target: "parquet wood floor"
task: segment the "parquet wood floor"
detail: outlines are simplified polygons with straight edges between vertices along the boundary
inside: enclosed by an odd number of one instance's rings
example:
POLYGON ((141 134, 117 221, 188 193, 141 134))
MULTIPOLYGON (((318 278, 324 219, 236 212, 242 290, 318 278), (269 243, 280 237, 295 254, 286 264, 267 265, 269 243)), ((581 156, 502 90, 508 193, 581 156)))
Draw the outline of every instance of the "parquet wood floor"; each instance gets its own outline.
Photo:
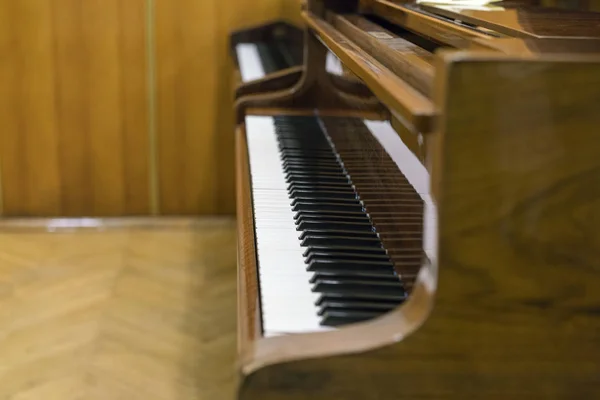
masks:
POLYGON ((28 228, 7 228, 0 224, 0 400, 97 400, 154 400, 228 400, 233 398, 235 379, 236 238, 234 221, 225 220, 189 220, 184 223, 126 227, 105 229, 61 230, 51 233, 28 228))

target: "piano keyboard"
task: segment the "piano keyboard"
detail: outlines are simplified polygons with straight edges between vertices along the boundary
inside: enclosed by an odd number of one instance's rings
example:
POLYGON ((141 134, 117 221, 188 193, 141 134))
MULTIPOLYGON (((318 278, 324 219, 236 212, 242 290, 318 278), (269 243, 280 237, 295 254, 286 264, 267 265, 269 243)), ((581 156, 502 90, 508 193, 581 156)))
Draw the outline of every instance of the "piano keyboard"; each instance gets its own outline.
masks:
POLYGON ((377 141, 361 121, 351 120, 351 124, 361 124, 362 132, 357 138, 348 140, 334 131, 335 141, 324 127, 333 123, 313 117, 268 117, 248 116, 246 124, 255 225, 263 330, 265 336, 325 330, 378 317, 396 307, 406 299, 407 293, 402 281, 402 272, 414 278, 421 264, 423 202, 386 153, 376 148, 377 141), (403 205, 400 212, 392 212, 390 206, 403 205), (372 220, 371 215, 380 215, 381 224, 372 220), (399 220, 407 230, 398 229, 399 220), (362 153, 357 145, 367 150, 362 153))
POLYGON ((242 81, 247 82, 263 78, 265 75, 265 69, 259 53, 258 45, 254 43, 241 43, 236 46, 236 52, 240 65, 240 70, 242 81))
MULTIPOLYGON (((245 83, 250 81, 264 78, 266 74, 290 67, 292 61, 285 62, 282 60, 287 60, 291 57, 278 57, 273 54, 277 51, 264 44, 258 43, 240 43, 235 46, 236 52, 238 59, 242 82, 245 83)), ((333 53, 329 52, 326 59, 326 70, 331 73, 338 75, 342 74, 341 62, 333 53)), ((293 63, 298 63, 298 59, 293 63)))

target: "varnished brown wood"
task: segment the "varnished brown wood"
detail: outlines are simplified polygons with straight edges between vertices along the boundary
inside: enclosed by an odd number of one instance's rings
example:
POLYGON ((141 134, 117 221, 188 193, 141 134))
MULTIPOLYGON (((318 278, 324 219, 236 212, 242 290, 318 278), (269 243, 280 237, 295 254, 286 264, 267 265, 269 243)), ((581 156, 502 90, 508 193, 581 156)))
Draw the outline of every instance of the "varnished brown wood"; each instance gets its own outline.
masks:
POLYGON ((417 132, 429 132, 433 125, 435 111, 432 103, 425 97, 368 54, 363 51, 335 29, 332 25, 312 14, 302 12, 307 24, 353 73, 363 80, 383 104, 387 106, 394 114, 417 132))
POLYGON ((0 4, 0 52, 6 55, 0 66, 0 158, 3 188, 4 216, 45 215, 104 215, 145 214, 149 212, 146 58, 145 33, 145 0, 134 0, 126 2, 110 1, 100 4, 70 0, 48 1, 25 0, 17 2, 2 0, 0 4))
POLYGON ((597 378, 600 374, 600 292, 594 289, 600 285, 600 273, 597 264, 600 235, 596 225, 600 217, 599 192, 600 148, 593 127, 600 125, 599 59, 529 59, 487 54, 441 52, 437 64, 435 105, 440 109, 439 124, 427 147, 435 199, 439 248, 430 248, 408 301, 385 317, 330 332, 257 339, 253 354, 246 354, 241 360, 244 377, 239 394, 239 399, 407 399, 424 398, 447 399, 527 399, 545 397, 554 399, 593 398, 600 396, 597 378))
POLYGON ((326 49, 308 30, 305 34, 305 51, 303 73, 298 83, 291 87, 267 93, 248 94, 237 99, 235 104, 236 114, 236 120, 238 124, 242 122, 248 108, 285 108, 311 110, 326 114, 340 110, 357 111, 364 111, 366 115, 378 114, 380 118, 386 118, 387 112, 378 100, 371 95, 365 96, 361 93, 344 92, 338 87, 332 86, 330 74, 325 71, 326 49))
POLYGON ((300 81, 304 72, 304 68, 300 66, 289 68, 269 74, 263 78, 254 81, 239 85, 235 91, 235 97, 238 98, 244 96, 270 92, 275 91, 280 91, 292 88, 300 81))
POLYGON ((231 106, 233 86, 227 79, 232 71, 227 36, 232 30, 282 17, 282 0, 235 1, 222 8, 216 0, 196 1, 178 0, 171 2, 142 0, 95 2, 71 0, 0 0, 0 53, 6 55, 0 65, 0 166, 4 216, 76 216, 145 215, 155 211, 161 214, 231 214, 235 212, 233 111, 231 106), (151 208, 154 194, 161 198, 156 211, 151 208))
POLYGON ((513 37, 560 38, 600 38, 600 13, 587 12, 583 10, 574 10, 556 9, 515 1, 502 1, 493 3, 483 9, 469 6, 455 7, 449 6, 421 5, 423 9, 432 13, 463 21, 482 27, 494 30, 513 37))
POLYGON ((485 48, 487 43, 495 37, 502 37, 503 35, 494 36, 490 33, 470 29, 420 13, 415 10, 405 7, 402 1, 388 0, 374 0, 370 5, 370 10, 378 15, 410 30, 421 34, 437 42, 459 48, 465 48, 471 46, 476 39, 479 39, 478 44, 485 48))
POLYGON ((212 213, 217 209, 216 198, 204 193, 217 193, 218 177, 213 168, 216 163, 217 137, 214 133, 215 116, 219 112, 216 100, 219 83, 218 63, 205 61, 217 55, 214 45, 219 24, 218 18, 207 18, 200 24, 197 19, 199 15, 217 16, 217 3, 213 1, 200 2, 185 0, 157 0, 156 4, 157 100, 157 145, 160 163, 159 185, 161 213, 168 214, 212 213))
POLYGON ((240 126, 236 131, 236 181, 238 256, 238 308, 237 312, 238 322, 238 353, 242 358, 245 353, 251 353, 255 342, 262 336, 262 330, 260 314, 260 304, 254 228, 254 218, 252 205, 250 176, 246 135, 244 127, 240 126))
POLYGON ((434 69, 431 64, 432 54, 428 51, 364 18, 353 15, 345 16, 334 14, 331 18, 333 26, 343 34, 397 75, 426 96, 430 96, 432 92, 434 69))

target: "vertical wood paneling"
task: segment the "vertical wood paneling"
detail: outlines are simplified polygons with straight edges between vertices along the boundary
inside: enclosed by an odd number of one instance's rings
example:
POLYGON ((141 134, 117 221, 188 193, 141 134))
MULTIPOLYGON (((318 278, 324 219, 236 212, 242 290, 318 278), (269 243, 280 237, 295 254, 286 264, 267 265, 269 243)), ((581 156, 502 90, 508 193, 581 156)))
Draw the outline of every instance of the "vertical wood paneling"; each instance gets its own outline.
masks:
POLYGON ((147 35, 146 18, 148 2, 144 0, 117 1, 120 8, 120 25, 121 29, 120 54, 122 66, 121 74, 121 99, 123 142, 124 150, 124 182, 125 210, 128 215, 136 214, 141 215, 148 214, 150 210, 150 165, 149 120, 149 97, 152 93, 148 85, 148 72, 147 35))
POLYGON ((10 216, 98 216, 150 214, 152 182, 157 182, 158 214, 222 214, 234 212, 234 152, 231 74, 232 68, 227 46, 229 33, 233 30, 283 16, 290 7, 281 0, 232 0, 225 4, 218 0, 0 0, 0 173, 2 214, 10 216), (156 165, 155 175, 151 175, 151 166, 156 165))
POLYGON ((15 12, 16 2, 2 1, 0 8, 0 145, 0 171, 2 175, 2 197, 3 212, 11 210, 17 211, 26 209, 26 207, 20 208, 19 202, 26 197, 25 187, 19 183, 25 178, 24 172, 21 168, 20 151, 22 137, 16 134, 19 130, 18 106, 19 84, 17 80, 20 61, 16 30, 14 26, 15 22, 13 18, 15 12))
POLYGON ((60 209, 60 196, 59 167, 57 155, 58 139, 56 129, 56 121, 52 31, 52 19, 48 18, 51 10, 50 0, 5 2, 0 10, 6 36, 3 40, 1 60, 3 65, 0 95, 2 99, 3 117, 0 123, 2 134, 2 166, 4 190, 4 210, 14 209, 23 214, 33 214, 42 212, 55 213, 60 209), (35 114, 37 118, 31 118, 30 114, 35 114))
POLYGON ((283 0, 282 5, 283 8, 282 13, 283 17, 290 22, 302 27, 303 23, 300 13, 301 5, 301 0, 283 0))
POLYGON ((0 151, 5 215, 107 215, 144 214, 148 212, 148 160, 145 49, 144 0, 79 1, 75 0, 0 0, 1 34, 0 106, 1 146, 0 151))
POLYGON ((90 138, 86 132, 90 122, 88 111, 90 92, 88 85, 90 78, 87 73, 89 66, 88 48, 84 34, 83 2, 76 0, 63 0, 63 6, 59 9, 54 7, 52 11, 52 19, 58 23, 54 23, 55 58, 56 84, 57 94, 55 99, 57 110, 59 137, 59 153, 62 189, 61 197, 62 203, 62 214, 71 215, 88 215, 92 196, 92 183, 89 178, 92 165, 92 161, 89 156, 90 138))
POLYGON ((119 48, 120 25, 117 0, 105 0, 101 1, 82 1, 84 20, 88 22, 84 25, 84 37, 88 46, 89 74, 88 82, 89 92, 89 124, 88 128, 91 150, 89 154, 91 161, 90 179, 92 183, 92 201, 91 208, 93 213, 105 213, 109 215, 119 215, 123 212, 124 194, 123 141, 121 95, 121 74, 121 62, 119 48))
POLYGON ((216 0, 207 1, 195 0, 156 0, 157 36, 157 110, 160 174, 161 213, 166 214, 196 213, 205 214, 233 213, 235 208, 234 183, 234 154, 231 74, 232 68, 227 47, 230 30, 280 17, 282 12, 281 0, 237 1, 224 4, 216 0))
POLYGON ((156 16, 157 132, 161 214, 211 214, 216 208, 213 195, 217 188, 216 170, 218 157, 215 147, 214 121, 217 109, 218 66, 215 62, 217 20, 215 22, 217 1, 183 0, 156 0, 156 16))

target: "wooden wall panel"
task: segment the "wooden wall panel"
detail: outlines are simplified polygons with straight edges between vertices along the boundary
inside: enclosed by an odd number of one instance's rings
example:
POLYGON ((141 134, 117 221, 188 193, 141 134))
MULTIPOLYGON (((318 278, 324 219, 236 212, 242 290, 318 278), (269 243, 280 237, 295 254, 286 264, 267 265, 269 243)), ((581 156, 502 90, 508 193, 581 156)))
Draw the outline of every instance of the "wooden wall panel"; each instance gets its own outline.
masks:
POLYGON ((217 5, 216 1, 178 0, 156 0, 156 52, 157 56, 156 73, 158 161, 159 165, 160 204, 161 214, 191 214, 195 213, 210 214, 215 208, 213 197, 216 187, 216 171, 218 155, 215 150, 215 114, 217 109, 218 65, 214 62, 217 49, 215 45, 217 20, 215 21, 217 5))
POLYGON ((103 0, 0 0, 0 216, 109 216, 151 214, 232 214, 235 209, 234 184, 234 147, 231 76, 232 68, 227 45, 229 31, 284 16, 297 0, 103 0))
POLYGON ((67 0, 0 0, 0 52, 2 60, 0 74, 0 166, 2 170, 3 205, 4 215, 34 215, 57 216, 144 214, 149 213, 146 62, 145 19, 145 0, 115 0, 93 1, 67 0))
POLYGON ((161 214, 216 214, 233 213, 235 209, 234 184, 234 152, 231 74, 232 70, 228 49, 228 36, 231 30, 280 17, 282 12, 282 0, 243 0, 231 1, 226 4, 217 0, 206 1, 192 0, 156 0, 157 82, 157 124, 160 200, 161 214))

